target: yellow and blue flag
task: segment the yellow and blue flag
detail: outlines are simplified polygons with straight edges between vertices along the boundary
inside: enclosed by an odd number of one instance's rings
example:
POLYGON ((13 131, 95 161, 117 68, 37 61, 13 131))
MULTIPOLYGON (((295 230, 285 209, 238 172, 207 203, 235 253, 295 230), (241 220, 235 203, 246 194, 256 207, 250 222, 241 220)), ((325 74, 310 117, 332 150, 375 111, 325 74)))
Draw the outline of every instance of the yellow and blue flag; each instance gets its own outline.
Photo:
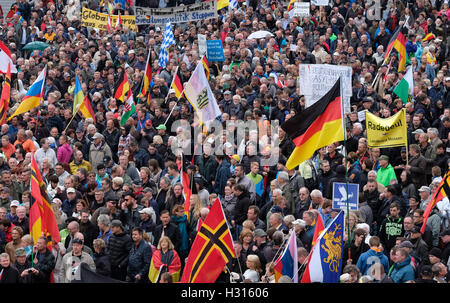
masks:
POLYGON ((301 283, 311 283, 315 282, 330 283, 338 283, 340 275, 341 275, 344 238, 344 213, 342 210, 324 231, 319 236, 313 248, 309 258, 307 266, 301 280, 301 283))
POLYGON ((46 72, 47 68, 45 67, 34 82, 30 87, 19 106, 12 116, 8 118, 8 121, 13 118, 13 117, 26 112, 40 105, 40 102, 43 97, 45 82, 46 72))

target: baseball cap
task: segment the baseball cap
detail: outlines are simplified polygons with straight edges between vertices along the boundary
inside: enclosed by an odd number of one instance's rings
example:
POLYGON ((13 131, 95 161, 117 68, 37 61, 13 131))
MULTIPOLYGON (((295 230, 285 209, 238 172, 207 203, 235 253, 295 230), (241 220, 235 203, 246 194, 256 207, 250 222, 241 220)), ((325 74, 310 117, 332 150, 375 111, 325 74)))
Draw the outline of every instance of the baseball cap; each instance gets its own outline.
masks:
POLYGON ((231 91, 228 90, 224 92, 224 95, 231 94, 231 91))
POLYGON ((412 248, 410 249, 414 248, 413 244, 409 241, 408 240, 401 242, 399 245, 400 248, 406 247, 407 248, 412 248))
POLYGON ((174 93, 176 93, 175 89, 170 89, 169 92, 169 94, 174 93))
POLYGON ((96 132, 92 138, 95 139, 103 139, 103 137, 100 133, 96 132))
POLYGON ((121 227, 123 230, 123 226, 121 221, 119 220, 114 220, 111 222, 111 226, 114 227, 121 227))
POLYGON ((67 193, 76 193, 76 190, 72 187, 71 187, 67 189, 67 193))
POLYGON ((154 212, 152 208, 145 208, 140 211, 139 212, 140 214, 144 214, 144 213, 150 216, 150 215, 154 214, 154 212))
POLYGON ((412 134, 421 134, 425 132, 421 129, 418 129, 414 131, 413 130, 412 134))
POLYGON ((160 130, 166 130, 166 126, 162 124, 161 124, 155 129, 160 130))
POLYGON ((386 155, 381 155, 379 158, 379 160, 384 160, 389 161, 389 157, 386 155))
POLYGON ((450 77, 446 77, 445 80, 446 81, 450 81, 450 77))
POLYGON ((21 256, 25 256, 27 255, 26 250, 22 247, 20 247, 16 249, 15 252, 15 256, 17 257, 21 256))
POLYGON ((430 194, 431 191, 429 187, 427 186, 422 186, 419 188, 419 192, 428 191, 430 194))
POLYGON ((261 229, 255 229, 254 234, 255 237, 262 237, 267 235, 265 231, 261 229))
POLYGON ((20 206, 20 202, 16 200, 13 200, 12 202, 11 200, 10 207, 16 207, 20 206))
POLYGON ((78 244, 82 245, 83 243, 83 241, 81 240, 82 239, 76 238, 72 240, 72 244, 78 244))

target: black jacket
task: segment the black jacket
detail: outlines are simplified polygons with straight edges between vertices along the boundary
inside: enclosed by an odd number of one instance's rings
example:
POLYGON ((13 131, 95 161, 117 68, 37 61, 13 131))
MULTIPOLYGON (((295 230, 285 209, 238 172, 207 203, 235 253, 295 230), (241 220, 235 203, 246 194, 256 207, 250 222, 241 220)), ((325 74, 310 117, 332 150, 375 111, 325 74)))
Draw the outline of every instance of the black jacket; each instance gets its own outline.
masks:
POLYGON ((0 281, 0 284, 7 283, 20 283, 21 279, 18 271, 15 267, 11 266, 11 265, 7 267, 2 267, 0 264, 0 272, 2 273, 0 281))
POLYGON ((173 244, 175 249, 177 252, 180 250, 181 244, 181 234, 179 229, 178 226, 170 222, 167 226, 163 227, 162 224, 156 226, 154 233, 153 232, 154 237, 153 246, 157 246, 161 237, 163 229, 164 229, 164 235, 170 238, 173 244))
POLYGON ((33 254, 31 254, 27 257, 27 261, 31 264, 33 264, 32 261, 35 261, 34 266, 40 273, 36 275, 34 274, 30 274, 31 283, 50 283, 50 277, 51 273, 55 267, 56 261, 54 256, 50 250, 46 249, 45 253, 38 252, 33 254))
POLYGON ((108 249, 111 265, 111 267, 117 267, 120 265, 121 269, 126 266, 128 262, 128 256, 133 244, 131 237, 123 232, 119 234, 111 234, 107 247, 108 249))
POLYGON ((249 192, 245 189, 244 191, 237 199, 233 214, 232 216, 234 220, 237 225, 242 225, 242 224, 247 218, 247 212, 250 205, 251 205, 250 196, 249 192))
POLYGON ((89 248, 93 249, 93 240, 97 238, 99 233, 99 228, 94 224, 90 221, 88 219, 88 223, 84 223, 80 222, 80 232, 83 233, 85 239, 84 241, 84 245, 88 246, 89 248))
POLYGON ((105 253, 105 249, 104 249, 99 253, 94 253, 94 260, 96 267, 96 273, 100 274, 101 275, 109 277, 111 274, 111 265, 109 257, 110 256, 105 253))

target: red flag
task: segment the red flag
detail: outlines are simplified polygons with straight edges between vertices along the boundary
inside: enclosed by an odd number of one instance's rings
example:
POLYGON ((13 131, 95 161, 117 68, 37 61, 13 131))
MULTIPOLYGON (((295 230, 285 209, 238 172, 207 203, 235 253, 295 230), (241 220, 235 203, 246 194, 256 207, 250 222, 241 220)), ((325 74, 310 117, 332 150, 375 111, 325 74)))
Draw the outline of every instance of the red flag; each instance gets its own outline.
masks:
POLYGON ((0 99, 0 125, 6 123, 6 119, 10 98, 11 77, 11 63, 8 63, 8 67, 7 72, 5 75, 5 79, 4 79, 2 91, 0 99))
POLYGON ((432 210, 436 205, 437 203, 446 197, 450 196, 450 171, 445 174, 445 175, 437 188, 433 194, 432 198, 428 204, 426 209, 423 215, 424 219, 423 224, 421 228, 421 233, 423 234, 425 230, 426 224, 429 216, 432 210))
POLYGON ((181 181, 183 188, 183 195, 185 200, 184 205, 184 213, 187 217, 188 221, 189 220, 190 208, 190 200, 192 192, 192 190, 191 186, 192 186, 190 178, 184 167, 184 156, 185 155, 181 154, 181 159, 178 163, 178 168, 180 172, 181 176, 181 181))
POLYGON ((118 17, 116 21, 115 28, 115 30, 118 30, 119 29, 119 25, 123 24, 122 23, 121 15, 120 13, 120 9, 118 12, 118 17))
POLYGON ((110 11, 108 11, 107 21, 107 25, 106 28, 108 32, 111 28, 112 30, 112 23, 111 18, 110 11))
POLYGON ((319 212, 317 220, 316 221, 314 233, 311 247, 313 247, 321 232, 325 229, 321 216, 319 212))
POLYGON ((33 153, 32 160, 31 194, 32 198, 30 210, 29 222, 30 228, 30 234, 32 235, 35 245, 39 237, 44 236, 52 240, 47 243, 50 250, 53 242, 56 243, 60 242, 60 236, 53 210, 50 204, 46 189, 46 185, 44 182, 33 153))
POLYGON ((234 258, 236 258, 233 245, 231 234, 226 221, 220 201, 216 199, 212 206, 210 211, 205 220, 201 226, 192 246, 184 269, 181 283, 214 283, 224 268, 224 266, 234 258))

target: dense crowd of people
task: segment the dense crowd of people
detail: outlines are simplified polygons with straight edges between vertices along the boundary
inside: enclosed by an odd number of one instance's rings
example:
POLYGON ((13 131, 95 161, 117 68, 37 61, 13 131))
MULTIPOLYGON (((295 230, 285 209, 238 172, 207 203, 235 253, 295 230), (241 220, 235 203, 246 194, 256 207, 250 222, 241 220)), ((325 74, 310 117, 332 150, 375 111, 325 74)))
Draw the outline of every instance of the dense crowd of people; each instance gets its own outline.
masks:
MULTIPOLYGON (((124 26, 106 31, 81 26, 81 7, 124 15, 134 15, 132 1, 18 0, 0 15, 0 39, 9 49, 18 72, 12 75, 9 117, 17 108, 28 89, 43 69, 48 67, 41 106, 1 124, 0 186, 0 283, 64 283, 79 279, 81 262, 102 277, 137 283, 178 281, 195 237, 213 202, 219 198, 232 234, 237 258, 227 265, 217 281, 274 282, 274 262, 285 246, 290 233, 296 232, 300 279, 306 266, 318 215, 327 227, 339 211, 332 204, 332 182, 357 183, 360 189, 358 210, 346 214, 340 283, 447 283, 450 251, 450 205, 447 196, 433 208, 422 234, 423 214, 449 166, 450 138, 449 4, 447 0, 407 0, 381 1, 378 21, 364 1, 333 0, 326 6, 311 6, 311 17, 292 17, 285 1, 250 0, 238 1, 237 8, 220 10, 218 19, 172 24, 175 43, 169 49, 169 60, 164 69, 157 65, 165 26, 140 26, 136 32, 124 26), (344 65, 353 67, 351 113, 346 115, 347 140, 324 147, 295 169, 289 170, 285 165, 295 145, 281 128, 270 128, 273 121, 283 122, 305 109, 305 97, 299 89, 299 63, 344 65), (220 132, 200 127, 195 111, 184 97, 177 99, 170 85, 178 68, 185 83, 201 59, 197 34, 205 34, 208 40, 222 40, 225 62, 209 62, 210 84, 222 113, 217 119, 224 127, 220 132), (47 186, 47 192, 60 231, 61 241, 47 249, 48 238, 32 239, 29 226, 31 165, 33 152, 47 186), (358 111, 367 110, 381 117, 389 117, 406 107, 408 146, 395 148, 368 148, 364 122, 358 120, 358 111), (407 65, 413 69, 414 87, 410 100, 405 105, 393 91, 404 74, 398 71, 399 59, 395 49, 385 61, 385 52, 392 37, 401 26, 407 27, 407 65), (125 105, 113 97, 116 84, 123 70, 127 72, 137 111, 122 127, 119 122, 125 105), (91 99, 96 121, 78 114, 73 118, 75 76, 91 99), (139 96, 148 57, 151 61, 153 75, 150 96, 139 96), (184 168, 192 179, 189 217, 184 211, 185 199, 181 177, 184 168), (237 141, 240 121, 255 121, 258 128, 245 132, 241 141, 237 141), (43 50, 24 50, 25 44, 40 40, 51 45, 43 50), (265 29, 272 34, 258 39, 248 39, 249 34, 265 29), (266 160, 274 155, 277 161, 267 164, 266 160)), ((163 7, 200 2, 192 1, 140 1, 140 6, 163 7)), ((278 282, 293 282, 284 275, 278 282)))

